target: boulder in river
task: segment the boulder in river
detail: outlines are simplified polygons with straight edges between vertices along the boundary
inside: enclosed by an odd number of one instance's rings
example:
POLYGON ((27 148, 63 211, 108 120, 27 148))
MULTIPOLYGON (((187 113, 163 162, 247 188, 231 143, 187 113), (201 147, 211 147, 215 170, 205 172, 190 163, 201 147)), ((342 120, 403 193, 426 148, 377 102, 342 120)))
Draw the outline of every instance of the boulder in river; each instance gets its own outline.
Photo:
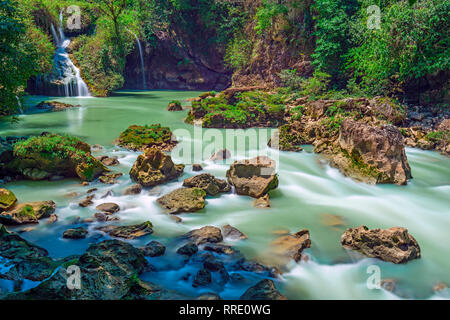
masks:
POLYGON ((34 202, 17 204, 9 210, 0 213, 0 223, 7 225, 14 225, 34 223, 38 223, 38 220, 44 218, 48 218, 51 214, 55 212, 56 206, 55 202, 51 201, 41 201, 37 202, 34 202))
POLYGON ((265 156, 260 156, 252 159, 237 161, 233 163, 227 173, 228 182, 235 187, 237 193, 241 195, 247 195, 256 198, 260 198, 272 190, 278 187, 278 177, 275 171, 275 161, 265 156))
POLYGON ((190 243, 188 243, 177 249, 177 253, 180 254, 184 255, 191 256, 198 252, 198 246, 194 243, 188 242, 190 243))
POLYGON ((85 228, 81 227, 78 228, 65 230, 63 234, 63 238, 68 239, 84 239, 88 233, 88 232, 85 228))
POLYGON ((201 210, 205 207, 205 201, 206 193, 204 190, 197 188, 181 188, 177 189, 166 195, 157 199, 158 204, 169 214, 174 214, 186 212, 193 212, 201 210))
POLYGON ((228 224, 222 227, 223 235, 225 238, 229 238, 235 240, 243 240, 247 239, 247 236, 239 230, 236 228, 228 224))
POLYGON ((86 198, 79 202, 79 206, 82 207, 87 207, 93 204, 93 201, 92 201, 95 197, 95 195, 90 195, 86 197, 86 198))
POLYGON ((100 212, 104 212, 112 214, 117 213, 119 210, 120 212, 120 206, 115 203, 104 203, 97 206, 96 209, 102 211, 100 212))
POLYGON ((195 172, 202 171, 203 169, 202 165, 200 164, 193 164, 192 166, 192 170, 195 172))
POLYGON ((189 232, 182 236, 182 237, 191 241, 197 245, 205 243, 215 243, 223 241, 223 237, 220 229, 216 227, 212 226, 206 226, 199 229, 195 229, 189 232))
POLYGON ((37 137, 32 137, 24 141, 14 144, 14 157, 8 166, 24 177, 31 180, 40 180, 49 179, 55 176, 68 178, 77 177, 84 181, 91 181, 103 173, 109 171, 103 164, 91 155, 91 149, 90 145, 75 137, 65 135, 48 134, 37 137))
POLYGON ((287 258, 295 260, 297 262, 301 260, 303 251, 311 246, 310 234, 308 230, 302 230, 292 235, 288 235, 282 236, 278 238, 271 243, 271 252, 275 255, 281 258, 287 258))
POLYGON ((133 166, 130 172, 130 176, 133 181, 135 181, 145 187, 151 187, 168 182, 169 181, 177 178, 184 172, 184 165, 174 165, 170 156, 165 154, 156 148, 145 149, 145 153, 139 156, 133 166))
POLYGON ((195 276, 193 282, 192 286, 195 287, 205 286, 209 285, 212 281, 212 277, 211 272, 205 269, 200 269, 195 276))
POLYGON ((173 101, 171 102, 170 102, 167 108, 167 111, 183 111, 183 108, 180 101, 173 101))
POLYGON ((347 118, 342 123, 339 136, 331 156, 331 163, 346 175, 365 182, 372 183, 394 183, 400 185, 406 185, 408 180, 412 178, 411 171, 405 151, 403 136, 397 128, 391 125, 387 125, 380 128, 365 123, 360 121, 356 121, 347 118))
POLYGON ((148 125, 144 126, 132 125, 128 129, 121 133, 120 137, 116 141, 119 146, 136 151, 143 151, 149 148, 155 148, 162 151, 170 151, 175 147, 177 143, 172 134, 171 130, 167 127, 163 127, 159 124, 152 125, 148 125))
POLYGON ((255 285, 249 288, 240 298, 240 300, 287 300, 287 298, 280 293, 277 289, 273 281, 269 279, 264 279, 259 282, 255 285))
POLYGON ((2 212, 10 209, 16 204, 17 200, 17 199, 13 192, 7 189, 1 188, 0 189, 0 212, 2 212))
POLYGON ((215 178, 214 176, 210 174, 204 173, 184 180, 183 186, 185 187, 192 188, 196 187, 204 190, 208 195, 215 196, 220 193, 230 192, 231 186, 224 180, 215 178))
POLYGON ((411 260, 421 258, 421 250, 415 238, 409 234, 407 229, 399 227, 394 227, 386 230, 380 229, 373 229, 369 230, 366 226, 359 226, 361 227, 347 229, 341 237, 341 243, 344 248, 355 250, 371 258, 378 258, 384 261, 392 262, 396 264, 405 263, 411 260))
POLYGON ((133 239, 148 235, 153 233, 153 226, 151 222, 148 221, 143 223, 135 225, 125 226, 117 226, 111 225, 103 227, 98 228, 98 230, 102 231, 108 234, 113 237, 128 239, 133 239))
POLYGON ((122 193, 125 195, 136 195, 141 193, 142 191, 142 186, 139 184, 135 184, 125 189, 126 190, 122 193))

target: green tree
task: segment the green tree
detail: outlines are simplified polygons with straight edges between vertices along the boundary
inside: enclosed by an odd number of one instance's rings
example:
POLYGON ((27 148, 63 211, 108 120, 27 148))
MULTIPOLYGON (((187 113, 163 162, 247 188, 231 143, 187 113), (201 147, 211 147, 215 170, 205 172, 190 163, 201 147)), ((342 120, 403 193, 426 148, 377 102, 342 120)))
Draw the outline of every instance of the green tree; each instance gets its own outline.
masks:
POLYGON ((53 48, 47 37, 42 32, 36 28, 30 28, 29 21, 27 21, 27 14, 21 11, 17 2, 10 0, 0 0, 0 116, 11 114, 18 110, 20 103, 20 97, 24 92, 28 79, 32 76, 37 74, 51 66, 49 62, 53 48))

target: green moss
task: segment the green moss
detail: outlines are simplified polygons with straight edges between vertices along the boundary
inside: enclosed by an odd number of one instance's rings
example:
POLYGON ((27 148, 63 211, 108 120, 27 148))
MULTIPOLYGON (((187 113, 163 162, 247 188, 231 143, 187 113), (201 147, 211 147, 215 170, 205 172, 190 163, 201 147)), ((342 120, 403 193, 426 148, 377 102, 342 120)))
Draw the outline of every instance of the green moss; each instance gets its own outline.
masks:
POLYGON ((26 205, 18 212, 16 214, 17 217, 27 217, 36 218, 36 214, 32 206, 28 205, 26 205))
POLYGON ((246 127, 254 125, 258 125, 277 126, 283 119, 285 111, 285 95, 279 94, 271 94, 260 91, 246 91, 248 92, 237 93, 233 95, 221 94, 217 96, 204 95, 204 99, 192 103, 192 109, 185 121, 190 124, 196 119, 202 119, 203 127, 246 127))
POLYGON ((91 162, 91 158, 88 153, 90 152, 90 147, 80 139, 69 135, 62 135, 50 134, 44 136, 32 137, 26 140, 18 142, 14 144, 14 155, 19 158, 27 158, 28 155, 33 154, 39 154, 44 159, 53 160, 57 158, 60 159, 72 159, 79 161, 91 162))
POLYGON ((159 124, 155 124, 153 125, 148 125, 142 126, 132 125, 120 135, 119 140, 119 144, 123 146, 130 146, 139 149, 146 146, 159 145, 170 142, 172 138, 172 134, 171 130, 167 127, 163 127, 159 124))
POLYGON ((17 199, 13 192, 10 192, 12 191, 6 189, 0 188, 0 212, 3 208, 3 210, 6 210, 13 206, 17 201, 17 199))
POLYGON ((442 141, 447 142, 450 140, 450 132, 448 131, 433 131, 428 133, 427 133, 424 138, 426 140, 432 142, 438 142, 442 141))
POLYGON ((380 171, 364 162, 361 157, 357 152, 352 152, 352 154, 350 154, 345 150, 341 148, 341 150, 342 154, 350 160, 352 168, 355 169, 362 174, 366 176, 372 177, 378 181, 379 177, 383 174, 380 171))

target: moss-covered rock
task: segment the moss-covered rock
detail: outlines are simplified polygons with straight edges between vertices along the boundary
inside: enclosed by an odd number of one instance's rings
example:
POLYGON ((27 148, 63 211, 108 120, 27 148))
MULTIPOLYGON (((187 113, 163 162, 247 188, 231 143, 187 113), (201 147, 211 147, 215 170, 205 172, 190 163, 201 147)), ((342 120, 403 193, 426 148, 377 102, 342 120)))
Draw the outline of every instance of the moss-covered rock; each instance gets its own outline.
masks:
POLYGON ((202 189, 198 188, 180 188, 158 199, 157 200, 158 204, 165 209, 168 213, 173 214, 185 212, 194 212, 202 209, 205 207, 205 203, 206 191, 202 189))
POLYGON ((167 127, 162 127, 159 123, 154 125, 146 126, 131 125, 128 129, 121 133, 120 137, 116 141, 118 145, 127 149, 134 150, 134 151, 138 150, 143 151, 148 148, 157 148, 164 151, 169 151, 174 148, 177 143, 173 137, 171 130, 167 127))
POLYGON ((34 202, 18 204, 14 206, 9 210, 0 213, 0 222, 6 225, 18 225, 23 224, 38 223, 38 219, 46 218, 55 212, 56 206, 53 201, 42 201, 38 202, 34 202))
POLYGON ((13 192, 12 192, 9 190, 2 188, 0 188, 0 212, 6 211, 7 210, 13 207, 17 201, 17 199, 13 192))
POLYGON ((187 123, 194 123, 201 122, 203 127, 208 128, 237 128, 260 127, 275 127, 283 123, 285 114, 284 96, 280 94, 261 91, 237 91, 227 90, 217 95, 213 96, 208 95, 201 99, 192 102, 192 108, 186 120, 187 123))
POLYGON ((15 170, 26 178, 32 180, 41 180, 50 178, 54 176, 73 177, 77 177, 85 181, 91 181, 108 170, 102 163, 94 158, 90 152, 90 146, 86 143, 75 137, 65 135, 47 134, 36 137, 32 137, 26 140, 17 142, 14 146, 14 158, 11 165, 15 170))
POLYGON ((165 154, 157 148, 152 148, 146 150, 143 154, 138 157, 130 172, 130 176, 133 181, 135 181, 145 187, 152 187, 169 181, 177 178, 184 172, 184 165, 175 165, 172 161, 171 157, 165 154))
POLYGON ((67 109, 73 108, 80 107, 80 105, 74 105, 60 102, 56 101, 46 101, 39 103, 36 107, 36 108, 53 112, 63 111, 67 109))
POLYGON ((220 193, 225 193, 231 191, 231 186, 224 180, 216 178, 210 174, 201 174, 184 180, 183 186, 190 188, 199 188, 206 191, 206 193, 212 196, 215 196, 220 193))
POLYGON ((169 111, 182 111, 183 109, 183 108, 180 101, 171 101, 168 106, 167 109, 169 111))

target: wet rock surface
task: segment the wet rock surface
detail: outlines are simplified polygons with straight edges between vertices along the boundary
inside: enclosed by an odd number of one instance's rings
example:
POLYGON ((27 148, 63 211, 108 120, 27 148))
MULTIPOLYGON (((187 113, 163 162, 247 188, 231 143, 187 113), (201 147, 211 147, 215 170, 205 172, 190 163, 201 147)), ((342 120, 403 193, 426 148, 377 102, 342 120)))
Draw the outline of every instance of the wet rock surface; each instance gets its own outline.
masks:
POLYGON ((221 193, 225 193, 231 191, 231 186, 224 180, 215 178, 213 175, 205 173, 206 174, 201 174, 184 180, 183 186, 190 188, 199 188, 205 191, 208 195, 215 196, 221 193))
POLYGON ((310 235, 308 230, 302 230, 294 234, 282 236, 278 238, 271 243, 271 252, 279 258, 284 259, 282 258, 292 259, 297 262, 301 260, 303 251, 311 246, 310 235))
POLYGON ((88 232, 85 228, 81 227, 78 228, 65 230, 63 234, 63 238, 70 239, 83 239, 87 237, 88 232))
POLYGON ((227 173, 228 182, 235 187, 237 193, 241 195, 247 195, 256 198, 260 198, 272 190, 278 188, 278 177, 275 171, 275 162, 269 158, 264 156, 260 156, 252 159, 239 161, 233 163, 227 173))
POLYGON ((184 165, 175 165, 172 161, 171 157, 155 148, 145 150, 144 154, 140 155, 134 164, 130 172, 130 176, 133 181, 135 181, 145 187, 153 187, 177 178, 184 172, 184 165))
POLYGON ((392 262, 396 264, 405 263, 411 260, 421 258, 421 250, 416 240, 409 234, 407 229, 399 227, 394 227, 386 230, 380 229, 369 229, 364 226, 360 227, 347 229, 341 237, 341 243, 344 248, 355 250, 371 258, 378 258, 385 261, 392 262))
POLYGON ((125 226, 119 226, 111 225, 103 227, 99 227, 98 230, 104 232, 113 237, 128 239, 133 239, 148 235, 153 233, 153 227, 151 223, 147 221, 143 223, 135 225, 125 226))
POLYGON ((157 203, 169 214, 174 214, 186 212, 186 213, 199 211, 205 207, 205 201, 206 193, 204 190, 197 188, 181 188, 177 189, 166 195, 157 199, 157 203))
POLYGON ((248 289, 240 298, 242 300, 287 300, 287 298, 282 295, 277 289, 273 281, 269 279, 266 279, 259 282, 254 286, 248 289))
POLYGON ((151 241, 143 247, 139 249, 143 252, 143 253, 145 256, 154 257, 158 257, 164 255, 166 248, 164 245, 157 241, 151 241))

